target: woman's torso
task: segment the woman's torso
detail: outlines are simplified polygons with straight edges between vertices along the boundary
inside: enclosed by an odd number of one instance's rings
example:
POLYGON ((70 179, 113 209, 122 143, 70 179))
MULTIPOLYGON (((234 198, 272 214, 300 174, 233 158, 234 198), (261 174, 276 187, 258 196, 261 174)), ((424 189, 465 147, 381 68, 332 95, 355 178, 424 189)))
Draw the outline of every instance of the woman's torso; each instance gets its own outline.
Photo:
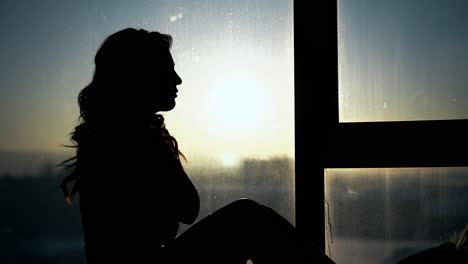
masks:
POLYGON ((126 135, 127 141, 123 142, 117 138, 102 140, 89 145, 89 150, 82 164, 87 164, 80 167, 81 178, 80 187, 80 208, 88 258, 98 255, 108 258, 114 256, 125 256, 135 259, 141 257, 156 256, 160 247, 175 238, 178 230, 179 224, 172 211, 172 206, 170 199, 166 199, 173 190, 170 185, 170 178, 174 170, 163 144, 150 138, 144 135, 126 135))

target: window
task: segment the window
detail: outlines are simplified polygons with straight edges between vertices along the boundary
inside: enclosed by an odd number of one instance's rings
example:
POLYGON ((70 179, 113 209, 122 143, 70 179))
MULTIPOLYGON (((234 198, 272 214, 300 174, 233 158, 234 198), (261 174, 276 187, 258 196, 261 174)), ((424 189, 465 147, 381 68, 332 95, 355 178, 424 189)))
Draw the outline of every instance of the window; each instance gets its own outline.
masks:
POLYGON ((468 55, 466 33, 468 4, 464 1, 423 0, 411 1, 398 0, 394 1, 384 0, 351 0, 349 1, 338 1, 338 28, 340 121, 345 122, 462 119, 468 117, 468 110, 465 106, 468 95, 465 85, 468 81, 466 73, 466 63, 468 55))
MULTIPOLYGON (((291 0, 245 1, 192 0, 170 1, 89 1, 85 2, 29 1, 1 1, 0 29, 3 36, 0 49, 2 59, 0 75, 0 116, 3 125, 0 131, 0 216, 8 215, 0 219, 0 244, 10 247, 0 249, 0 262, 6 257, 34 256, 61 257, 66 261, 82 255, 81 225, 77 207, 67 207, 58 188, 59 177, 45 177, 54 171, 43 167, 44 163, 56 162, 70 156, 60 144, 69 144, 68 134, 76 124, 78 115, 77 94, 91 80, 94 67, 93 59, 99 44, 110 34, 126 27, 144 28, 171 34, 174 40, 172 49, 176 70, 183 79, 177 98, 177 107, 172 111, 164 114, 168 130, 177 138, 182 151, 189 161, 185 166, 200 194, 202 208, 198 219, 241 197, 248 197, 270 206, 294 223, 295 219, 294 117, 293 12, 291 0), (25 176, 20 181, 18 174, 25 176)), ((188 227, 182 226, 180 233, 188 227)))
MULTIPOLYGON (((0 113, 4 125, 0 131, 0 146, 4 171, 30 176, 30 165, 39 160, 60 160, 54 154, 67 139, 67 134, 75 124, 77 114, 76 95, 90 80, 97 46, 104 37, 124 27, 140 27, 171 33, 175 40, 172 52, 186 89, 178 96, 179 111, 166 114, 168 128, 179 139, 182 150, 189 158, 188 170, 197 186, 211 186, 201 191, 205 204, 204 215, 232 199, 256 193, 253 198, 267 203, 294 222, 301 232, 325 249, 325 187, 332 188, 326 184, 325 173, 336 179, 343 178, 340 169, 358 169, 365 174, 365 168, 375 168, 377 172, 399 168, 431 168, 468 166, 467 150, 468 121, 464 120, 466 111, 459 103, 465 99, 462 87, 465 75, 450 85, 453 89, 440 96, 441 103, 424 102, 411 113, 388 114, 389 109, 398 109, 399 99, 404 96, 405 112, 412 98, 418 98, 418 91, 406 90, 388 99, 383 90, 370 96, 368 110, 359 111, 362 99, 352 95, 368 71, 390 68, 390 72, 404 77, 408 68, 424 69, 428 74, 414 75, 422 80, 418 87, 439 95, 441 91, 423 85, 432 81, 431 85, 443 86, 451 75, 462 76, 453 65, 463 64, 464 43, 445 39, 438 43, 384 43, 400 46, 401 56, 380 58, 386 63, 376 61, 360 66, 357 77, 344 72, 341 66, 349 64, 352 58, 338 57, 338 52, 356 53, 338 45, 338 31, 353 36, 356 31, 346 29, 347 20, 338 20, 344 1, 317 1, 312 8, 304 1, 279 1, 188 1, 144 1, 130 5, 125 1, 74 3, 3 1, 0 31, 5 38, 0 45, 2 57, 0 113), (217 104, 207 92, 215 87, 226 87, 225 91, 212 91, 215 98, 236 98, 238 92, 251 94, 245 102, 249 111, 240 115, 231 115, 232 104, 217 104), (448 54, 438 54, 437 60, 428 63, 423 53, 417 60, 406 61, 404 45, 426 45, 424 49, 437 51, 448 50, 448 54), (280 186, 281 200, 273 200, 269 191, 245 188, 245 184, 252 186, 280 186), (221 108, 234 122, 226 124, 210 108, 221 108), (259 170, 266 170, 262 177, 236 178, 240 174, 254 174, 259 170), (253 112, 251 100, 258 102, 255 98, 262 98, 263 106, 253 112), (199 124, 189 130, 196 139, 191 141, 183 124, 199 124), (203 116, 210 113, 213 126, 203 125, 203 116), (11 169, 12 158, 21 161, 21 169, 11 169), (217 159, 199 153, 205 146, 208 153, 216 153, 217 159), (255 132, 270 136, 254 139, 248 136, 255 132), (342 95, 341 85, 356 85, 342 95), (202 104, 209 108, 197 108, 199 100, 213 100, 202 104), (363 118, 365 111, 371 111, 379 115, 363 118), (278 94, 277 100, 270 98, 270 88, 278 94), (436 49, 437 45, 448 45, 454 49, 436 49), (427 113, 429 105, 442 108, 427 113), (32 147, 37 154, 23 156, 32 147), (233 145, 248 146, 240 152, 233 145), (456 64, 448 63, 445 58, 455 58, 456 64), (220 188, 230 188, 229 197, 220 188), (217 179, 200 175, 219 175, 217 179), (210 68, 210 77, 202 68, 210 68), (48 125, 43 125, 42 120, 50 120, 48 125), (228 142, 215 141, 226 137, 228 142), (246 127, 230 126, 241 123, 246 127), (357 110, 347 111, 357 105, 357 110), (210 166, 198 166, 204 162, 210 166)), ((0 209, 11 217, 0 220, 1 243, 23 251, 7 250, 21 255, 76 254, 76 237, 81 235, 78 222, 61 221, 51 214, 31 223, 27 210, 5 202, 0 209), (50 231, 70 230, 68 242, 58 241, 71 246, 65 249, 57 247, 50 231), (11 243, 18 236, 12 224, 21 224, 22 235, 31 238, 17 244, 11 243), (51 244, 38 254, 34 245, 45 245, 43 238, 51 244)), ((24 199, 29 191, 24 186, 38 186, 38 179, 2 177, 2 195, 11 195, 1 201, 24 199), (13 195, 9 190, 23 190, 13 195), (16 188, 5 188, 7 183, 16 188)), ((465 29, 457 22, 465 20, 463 8, 444 8, 437 12, 455 15, 439 17, 447 25, 456 25, 453 36, 465 29)), ((45 203, 30 204, 39 210, 41 204, 65 212, 63 208, 51 206, 52 201, 62 202, 58 193, 45 203)), ((392 87, 409 87, 410 80, 400 77, 401 83, 392 87)), ((65 213, 69 219, 79 220, 76 210, 65 213)), ((445 3, 441 1, 425 1, 425 7, 445 3)), ((55 178, 48 178, 44 184, 53 188, 55 178)), ((453 6, 464 7, 464 1, 452 1, 453 6)), ((396 7, 408 1, 391 1, 396 7)), ((382 85, 389 75, 376 80, 382 85)), ((441 34, 443 28, 431 28, 441 34)), ((347 5, 364 2, 346 1, 347 5)), ((417 32, 425 36, 431 31, 417 32)), ((386 37, 398 31, 393 29, 386 37)), ((40 175, 36 169, 31 174, 40 175)), ((375 1, 365 2, 375 5, 375 1)), ((382 54, 374 50, 372 54, 382 54)))
POLYGON ((456 242, 457 236, 467 223, 468 213, 466 206, 466 190, 468 186, 468 171, 467 167, 431 168, 425 168, 378 168, 356 169, 327 169, 325 181, 326 213, 326 249, 330 256, 338 263, 396 263, 405 257, 428 248, 437 246, 451 240, 456 242))
MULTIPOLYGON (((333 183, 325 179, 325 174, 336 180, 346 178, 343 169, 356 170, 365 173, 367 168, 378 174, 384 171, 396 169, 401 171, 405 168, 417 168, 423 172, 420 177, 426 179, 427 168, 437 171, 439 167, 454 167, 467 166, 466 148, 467 120, 432 120, 464 118, 459 115, 451 115, 437 111, 433 111, 439 115, 419 115, 415 112, 405 113, 407 117, 373 116, 364 119, 362 109, 373 109, 374 105, 382 106, 380 99, 369 92, 372 98, 368 106, 357 103, 367 99, 355 96, 354 107, 358 110, 350 117, 346 107, 350 107, 351 101, 346 106, 341 91, 341 85, 355 85, 346 83, 347 78, 358 78, 353 74, 343 72, 342 62, 350 63, 341 57, 342 43, 338 41, 341 30, 350 33, 356 31, 347 31, 338 25, 341 10, 337 7, 346 1, 319 1, 312 10, 299 1, 295 1, 295 35, 296 149, 296 197, 297 227, 306 235, 313 238, 325 251, 326 247, 325 238, 327 234, 325 228, 329 224, 325 208, 325 189, 332 193, 333 183), (345 75, 339 77, 338 73, 345 75)), ((343 209, 342 205, 329 204, 328 210, 343 209)), ((346 5, 356 4, 358 8, 364 8, 363 2, 350 1, 346 5)), ((443 173, 436 173, 438 178, 449 177, 443 173)), ((395 97, 395 102, 407 99, 395 97)), ((353 245, 348 244, 344 247, 350 250, 353 245)), ((347 254, 348 260, 352 261, 353 257, 347 254)), ((380 69, 367 67, 375 72, 380 69)), ((419 114, 428 114, 423 109, 419 114)), ((382 1, 377 1, 379 5, 383 5, 382 1)), ((389 67, 396 65, 385 63, 389 67)), ((372 5, 378 5, 373 0, 372 5)))

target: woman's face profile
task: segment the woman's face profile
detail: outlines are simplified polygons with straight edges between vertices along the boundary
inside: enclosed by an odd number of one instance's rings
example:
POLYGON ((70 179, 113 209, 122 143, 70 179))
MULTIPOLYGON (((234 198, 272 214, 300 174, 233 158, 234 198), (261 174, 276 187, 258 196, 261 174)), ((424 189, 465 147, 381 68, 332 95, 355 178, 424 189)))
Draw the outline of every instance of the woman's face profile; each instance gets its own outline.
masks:
POLYGON ((175 64, 171 55, 169 51, 168 51, 165 65, 161 72, 162 75, 161 78, 160 86, 155 88, 161 93, 156 96, 159 102, 155 105, 157 109, 155 111, 167 111, 172 110, 175 106, 175 100, 178 91, 177 86, 181 84, 182 80, 175 70, 175 64))
POLYGON ((181 84, 182 80, 175 70, 175 65, 172 56, 168 50, 163 56, 156 59, 150 59, 151 61, 147 65, 153 65, 148 67, 148 71, 146 71, 146 78, 150 78, 145 81, 145 90, 148 91, 142 94, 143 98, 142 99, 145 103, 150 108, 151 114, 161 111, 170 111, 176 106, 175 100, 178 91, 177 86, 181 84))

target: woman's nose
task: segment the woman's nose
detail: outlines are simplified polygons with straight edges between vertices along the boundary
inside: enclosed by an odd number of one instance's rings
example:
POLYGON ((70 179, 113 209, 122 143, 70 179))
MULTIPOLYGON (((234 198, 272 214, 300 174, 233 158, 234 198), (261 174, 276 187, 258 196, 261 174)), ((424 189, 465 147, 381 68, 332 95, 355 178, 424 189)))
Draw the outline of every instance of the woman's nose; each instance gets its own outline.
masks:
POLYGON ((175 74, 175 79, 176 85, 178 85, 182 84, 182 80, 181 77, 176 73, 178 72, 174 72, 175 74))

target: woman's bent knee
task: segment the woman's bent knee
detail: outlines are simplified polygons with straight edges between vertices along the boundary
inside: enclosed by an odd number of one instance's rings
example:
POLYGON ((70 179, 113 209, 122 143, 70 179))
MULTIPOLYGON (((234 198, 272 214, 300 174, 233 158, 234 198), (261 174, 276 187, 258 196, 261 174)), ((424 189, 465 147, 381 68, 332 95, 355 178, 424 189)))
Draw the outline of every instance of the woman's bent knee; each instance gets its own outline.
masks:
POLYGON ((220 210, 226 214, 230 215, 235 219, 248 219, 250 222, 255 221, 260 221, 266 218, 275 217, 274 215, 276 214, 272 209, 251 199, 244 198, 235 201, 229 204, 220 210))
POLYGON ((242 198, 240 199, 235 201, 229 204, 228 206, 238 207, 249 208, 257 207, 262 206, 261 204, 251 199, 247 198, 242 198))
POLYGON ((269 208, 253 200, 246 198, 242 198, 231 203, 226 206, 225 209, 232 212, 232 213, 237 214, 249 216, 252 216, 261 213, 263 213, 269 208))

